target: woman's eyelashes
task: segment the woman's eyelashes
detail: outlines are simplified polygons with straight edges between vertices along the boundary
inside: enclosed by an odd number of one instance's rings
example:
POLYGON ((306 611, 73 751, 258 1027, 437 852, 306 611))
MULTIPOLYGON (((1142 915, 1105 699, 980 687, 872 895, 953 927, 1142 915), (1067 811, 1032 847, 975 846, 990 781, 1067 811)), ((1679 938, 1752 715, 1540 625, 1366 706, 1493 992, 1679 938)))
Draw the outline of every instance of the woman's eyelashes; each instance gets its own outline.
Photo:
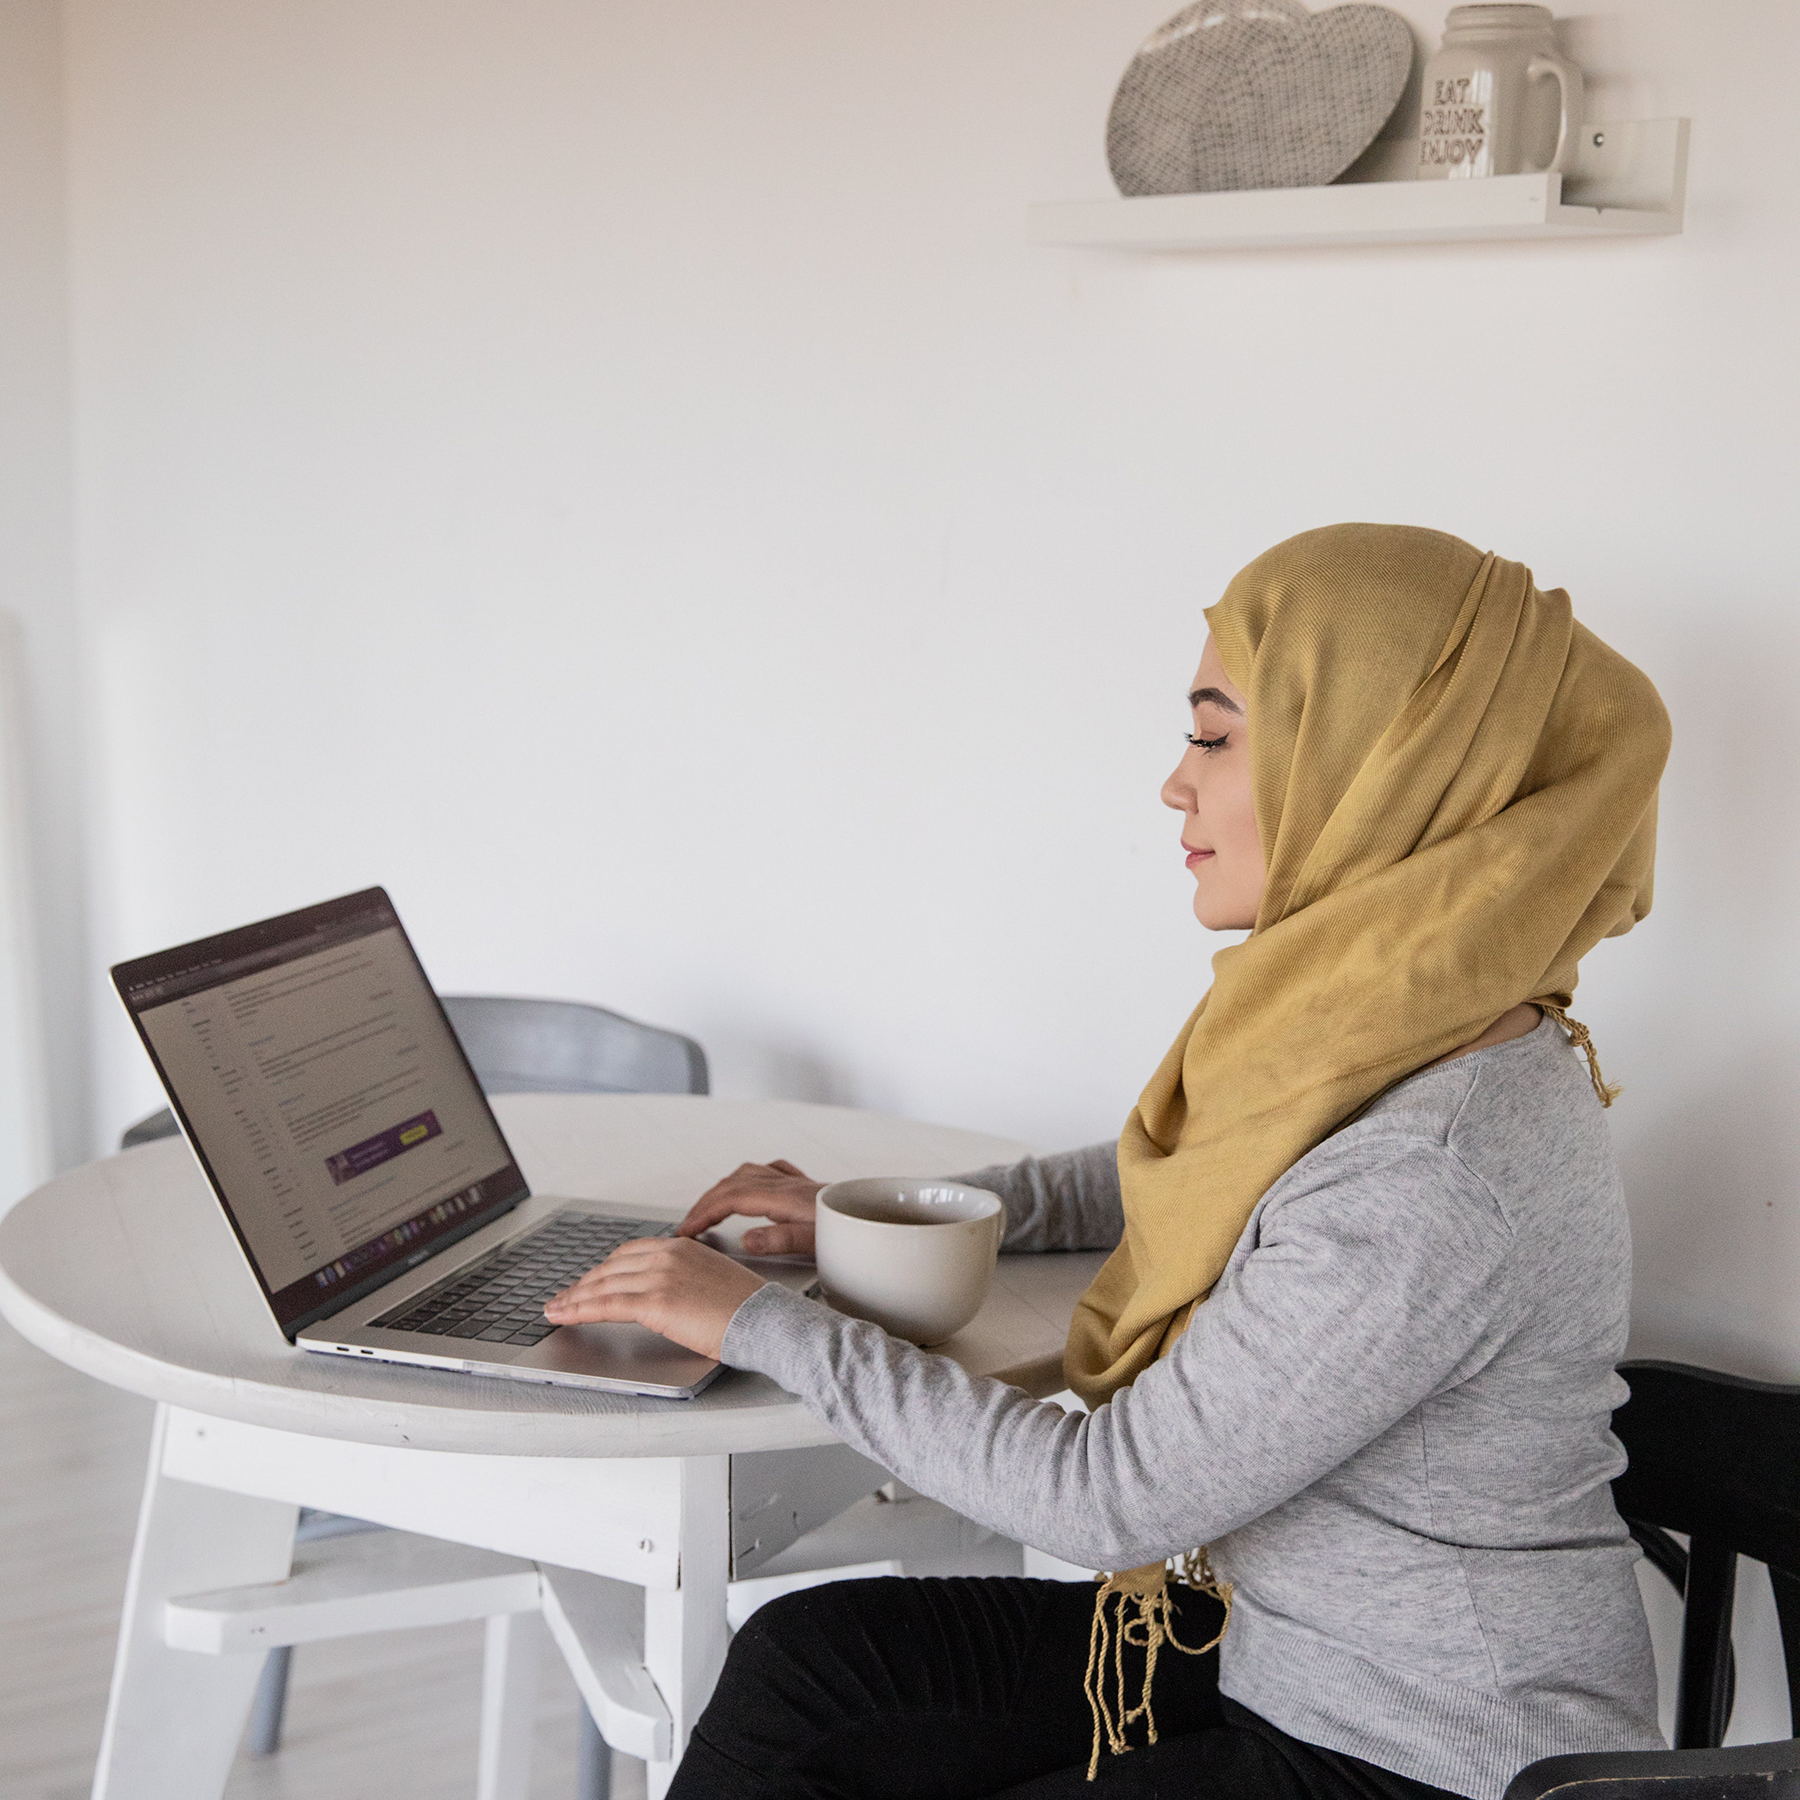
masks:
POLYGON ((1186 741, 1189 745, 1210 753, 1224 747, 1228 741, 1228 733, 1212 739, 1194 735, 1186 735, 1186 741))

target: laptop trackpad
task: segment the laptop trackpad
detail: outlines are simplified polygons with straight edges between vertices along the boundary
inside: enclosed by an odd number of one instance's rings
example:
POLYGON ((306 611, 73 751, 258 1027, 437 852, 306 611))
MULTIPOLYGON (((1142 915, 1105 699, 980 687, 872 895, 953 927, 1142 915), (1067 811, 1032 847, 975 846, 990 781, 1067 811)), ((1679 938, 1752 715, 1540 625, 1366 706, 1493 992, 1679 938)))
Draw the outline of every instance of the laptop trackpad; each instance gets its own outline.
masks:
POLYGON ((679 1389, 690 1388, 716 1370, 716 1362, 641 1326, 626 1324, 592 1324, 561 1327, 540 1343, 509 1361, 512 1370, 541 1369, 580 1376, 679 1389))

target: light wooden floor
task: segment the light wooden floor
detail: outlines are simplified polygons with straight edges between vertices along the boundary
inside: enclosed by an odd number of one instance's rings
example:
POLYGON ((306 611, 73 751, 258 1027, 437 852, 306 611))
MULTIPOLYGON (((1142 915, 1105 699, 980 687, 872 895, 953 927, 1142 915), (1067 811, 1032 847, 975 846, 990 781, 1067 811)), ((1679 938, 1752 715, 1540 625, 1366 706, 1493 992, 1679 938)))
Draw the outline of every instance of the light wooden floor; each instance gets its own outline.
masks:
MULTIPOLYGON (((68 1370, 0 1324, 0 1720, 0 1800, 83 1800, 90 1790, 150 1428, 151 1405, 68 1370)), ((459 1800, 474 1792, 482 1639, 479 1624, 302 1646, 295 1657, 284 1745, 277 1756, 259 1761, 240 1756, 227 1789, 228 1800, 459 1800)), ((532 1800, 567 1800, 573 1790, 578 1699, 554 1655, 543 1662, 532 1800)), ((642 1765, 619 1757, 613 1778, 616 1800, 635 1800, 644 1793, 642 1765)))

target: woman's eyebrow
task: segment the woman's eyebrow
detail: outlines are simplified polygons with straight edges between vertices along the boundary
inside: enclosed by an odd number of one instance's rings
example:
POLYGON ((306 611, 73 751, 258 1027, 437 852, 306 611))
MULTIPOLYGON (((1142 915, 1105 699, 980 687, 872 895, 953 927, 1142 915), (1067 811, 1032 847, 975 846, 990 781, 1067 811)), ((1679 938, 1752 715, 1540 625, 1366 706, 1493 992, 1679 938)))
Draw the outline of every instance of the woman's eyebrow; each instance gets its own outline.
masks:
POLYGON ((1243 712, 1243 707, 1226 695, 1224 691, 1214 686, 1205 686, 1191 691, 1187 696, 1190 706, 1197 706, 1203 703, 1211 703, 1241 716, 1243 712))

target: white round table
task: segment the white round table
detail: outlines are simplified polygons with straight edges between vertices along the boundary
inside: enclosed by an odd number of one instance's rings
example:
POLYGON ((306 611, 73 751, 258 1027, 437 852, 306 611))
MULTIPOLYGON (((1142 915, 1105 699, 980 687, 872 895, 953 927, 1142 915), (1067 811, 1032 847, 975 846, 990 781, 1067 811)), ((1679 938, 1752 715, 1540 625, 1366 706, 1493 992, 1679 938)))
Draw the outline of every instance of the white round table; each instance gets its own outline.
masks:
MULTIPOLYGON (((418 1623, 492 1605, 482 1800, 521 1792, 520 1720, 529 1716, 525 1625, 547 1624, 609 1740, 649 1762, 651 1795, 661 1794, 724 1657, 726 1585, 882 1479, 795 1400, 763 1377, 730 1370, 692 1401, 661 1401, 358 1362, 297 1351, 283 1339, 186 1144, 172 1139, 78 1168, 24 1198, 0 1222, 0 1311, 26 1338, 73 1367, 160 1402, 96 1786, 96 1800, 192 1800, 221 1793, 262 1659, 270 1645, 335 1634, 347 1617, 418 1623), (399 1587, 376 1563, 292 1574, 297 1507, 348 1514, 461 1547, 472 1561, 399 1587)), ((798 1102, 647 1096, 502 1097, 495 1107, 532 1191, 626 1203, 650 1216, 679 1216, 706 1187, 742 1162, 788 1157, 817 1177, 955 1173, 1024 1155, 1024 1146, 983 1134, 798 1102)), ((1041 1395, 1061 1388, 1060 1355, 1073 1305, 1102 1259, 1086 1254, 1003 1258, 988 1305, 938 1353, 1041 1395)))

